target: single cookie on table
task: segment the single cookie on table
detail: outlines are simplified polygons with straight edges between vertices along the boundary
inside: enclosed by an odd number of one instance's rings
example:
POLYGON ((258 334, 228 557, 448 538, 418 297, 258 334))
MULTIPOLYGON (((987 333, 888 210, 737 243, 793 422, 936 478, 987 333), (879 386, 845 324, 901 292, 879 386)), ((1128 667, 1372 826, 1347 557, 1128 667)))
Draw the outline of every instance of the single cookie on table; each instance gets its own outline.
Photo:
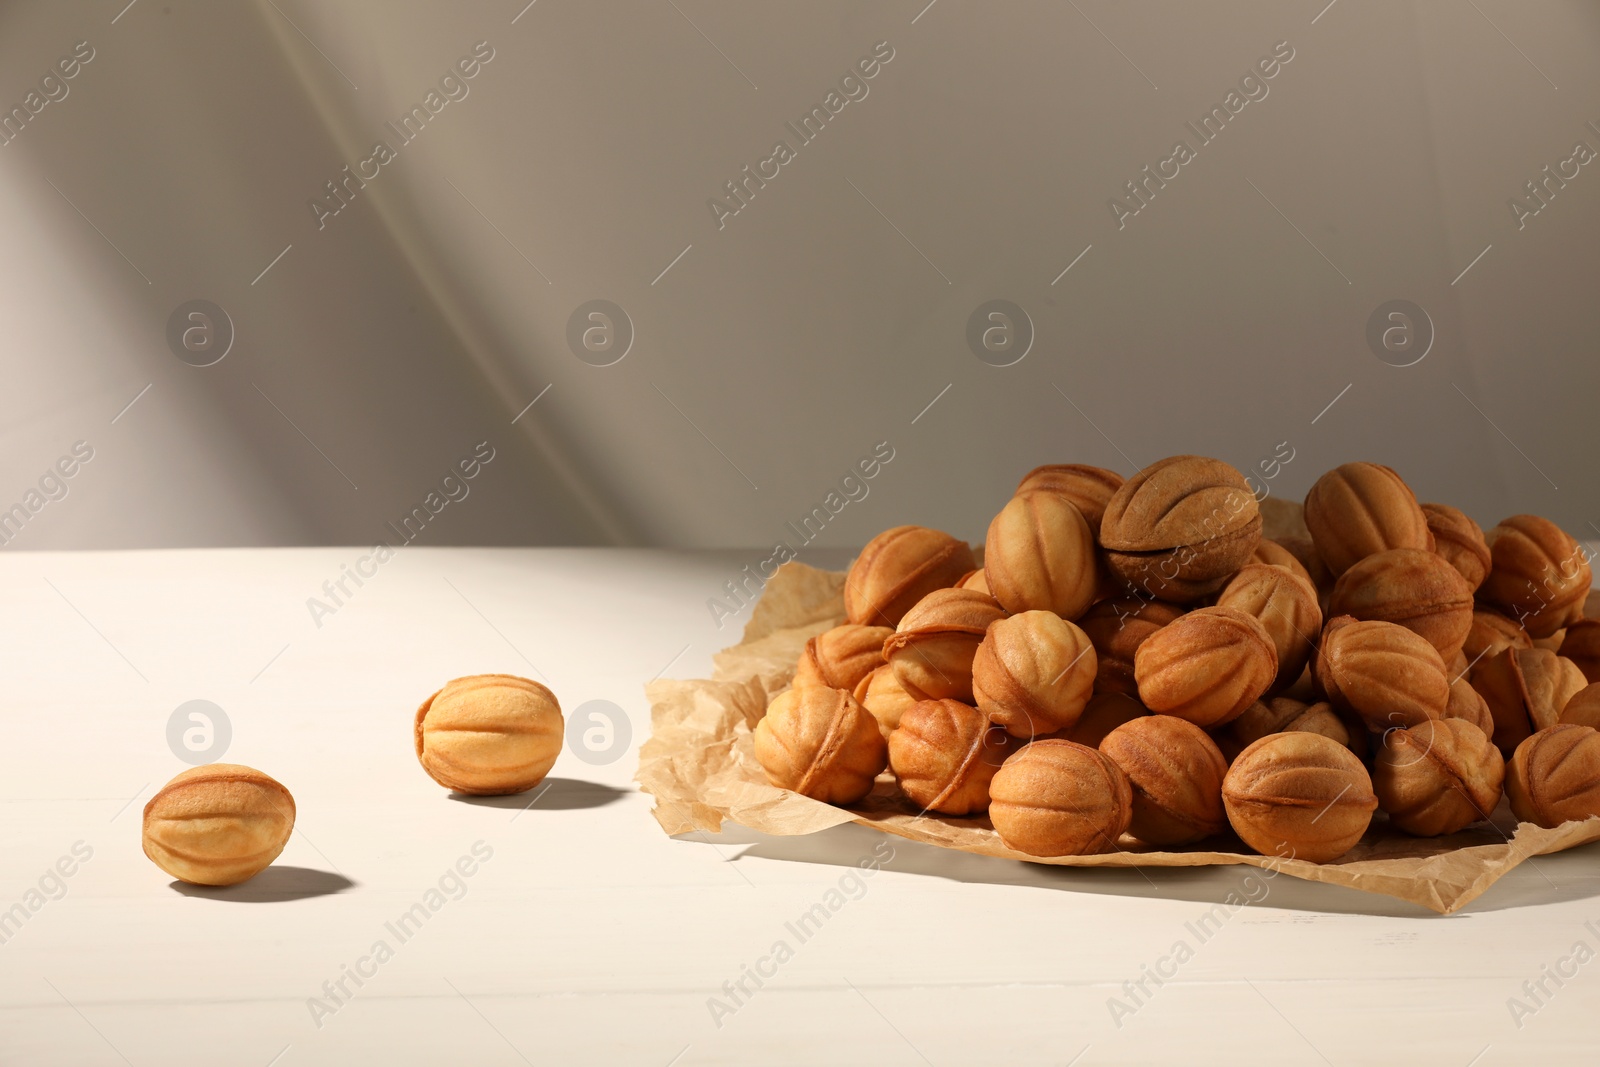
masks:
POLYGON ((1222 831, 1228 824, 1221 797, 1221 784, 1229 765, 1213 739, 1194 724, 1166 715, 1152 715, 1134 719, 1112 731, 1100 744, 1099 751, 1112 759, 1128 778, 1132 792, 1131 834, 1138 839, 1156 847, 1189 844, 1222 831))
POLYGON ((992 623, 981 642, 973 662, 973 690, 977 707, 1012 736, 1025 740, 1069 728, 1076 722, 1092 693, 1097 668, 1095 651, 1082 629, 1051 612, 1033 609, 992 623))
POLYGON ((455 678, 421 704, 414 718, 414 745, 419 762, 430 778, 449 789, 467 795, 503 795, 523 792, 539 784, 555 763, 564 741, 565 724, 556 696, 540 683, 513 675, 489 674, 455 678))
POLYGON ((1377 803, 1366 767, 1346 748, 1328 737, 1308 732, 1270 734, 1248 747, 1235 759, 1223 783, 1223 800, 1231 826, 1245 843, 1263 855, 1325 863, 1341 857, 1359 841, 1368 828, 1377 803))
POLYGON ((859 801, 871 792, 876 777, 887 766, 887 747, 875 718, 846 691, 821 687, 787 690, 774 699, 754 731, 754 752, 770 784, 828 803, 846 805, 859 801))
POLYGON ((1568 821, 1583 820, 1600 815, 1600 733, 1590 727, 1572 724, 1558 724, 1533 733, 1518 746, 1506 769, 1505 790, 1514 814, 1521 820, 1552 829, 1568 821))
POLYGON ((981 813, 990 806, 990 781, 1017 744, 1005 731, 992 725, 986 715, 970 705, 948 699, 917 702, 907 709, 888 741, 889 764, 907 797, 925 811, 957 816, 981 813))
POLYGON ((1387 732, 1379 748, 1371 775, 1378 802, 1396 828, 1416 836, 1438 836, 1457 832, 1472 823, 1488 819, 1500 801, 1506 769, 1502 755, 1482 730, 1466 720, 1447 718, 1422 722, 1408 729, 1387 732))
POLYGON ((142 840, 144 853, 162 870, 185 883, 212 886, 229 886, 245 881, 266 868, 277 858, 291 836, 296 816, 296 805, 287 788, 265 773, 243 765, 217 763, 193 768, 174 777, 153 796, 143 809, 142 840))
POLYGON ((1115 850, 1117 839, 1128 830, 1132 814, 1132 790, 1127 778, 1110 758, 1096 750, 1061 739, 1041 739, 1025 745, 1005 762, 990 783, 989 816, 1004 845, 1014 850, 1041 857, 1096 854, 1115 850))

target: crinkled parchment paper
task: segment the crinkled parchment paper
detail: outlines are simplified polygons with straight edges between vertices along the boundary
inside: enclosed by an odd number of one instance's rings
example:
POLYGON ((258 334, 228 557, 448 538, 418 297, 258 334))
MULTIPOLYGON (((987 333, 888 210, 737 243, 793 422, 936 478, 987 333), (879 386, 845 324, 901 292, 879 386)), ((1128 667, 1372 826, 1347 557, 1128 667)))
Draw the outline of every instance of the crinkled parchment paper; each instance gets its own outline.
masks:
POLYGON ((843 621, 843 572, 826 572, 790 561, 769 582, 746 627, 741 642, 716 654, 714 679, 653 681, 646 689, 652 708, 652 735, 641 750, 637 782, 657 799, 654 815, 668 834, 720 830, 724 819, 773 835, 804 835, 852 821, 913 840, 978 854, 1066 866, 1184 866, 1242 864, 1273 868, 1303 879, 1332 883, 1407 900, 1441 913, 1451 913, 1479 896, 1500 877, 1528 857, 1560 851, 1600 839, 1600 817, 1551 829, 1516 823, 1503 804, 1492 826, 1481 824, 1445 838, 1418 839, 1390 829, 1380 813, 1362 842, 1337 861, 1325 864, 1255 855, 1230 836, 1204 843, 1237 851, 1154 851, 1124 836, 1116 853, 1041 859, 1006 848, 986 818, 925 815, 898 793, 890 775, 881 776, 874 792, 853 809, 833 806, 769 785, 754 755, 752 731, 772 697, 787 687, 806 639, 843 621))

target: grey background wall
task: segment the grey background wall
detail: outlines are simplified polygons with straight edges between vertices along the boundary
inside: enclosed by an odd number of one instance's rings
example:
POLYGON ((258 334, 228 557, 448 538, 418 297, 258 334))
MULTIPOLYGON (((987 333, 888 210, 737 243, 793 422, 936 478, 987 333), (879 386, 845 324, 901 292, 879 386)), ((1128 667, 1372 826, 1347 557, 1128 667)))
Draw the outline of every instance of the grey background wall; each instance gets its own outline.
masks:
POLYGON ((883 441, 894 456, 827 524, 816 544, 853 545, 896 522, 924 522, 975 539, 1024 471, 1043 461, 1083 461, 1124 471, 1176 451, 1220 455, 1297 499, 1324 468, 1358 457, 1391 463, 1427 498, 1459 503, 1486 524, 1517 510, 1549 514, 1580 536, 1600 532, 1595 486, 1600 173, 1574 145, 1600 149, 1600 5, 1518 0, 1070 3, 901 0, 748 4, 708 0, 257 3, 101 0, 0 6, 0 105, 23 108, 0 152, 0 509, 25 502, 80 440, 94 452, 10 537, 5 549, 374 542, 484 441, 495 456, 426 527, 423 543, 772 545, 883 441), (200 368, 177 359, 166 333, 174 309, 199 298, 225 309, 235 337, 222 361, 200 368), (1032 323, 1022 360, 974 354, 968 320, 990 300, 1010 301, 1032 323), (1399 298, 1424 309, 1427 355, 1376 354, 1365 335, 1376 310, 1399 298), (574 354, 568 320, 593 299, 623 309, 627 353, 574 354), (310 206, 346 168, 372 175, 334 215, 310 206), (741 207, 723 187, 748 165, 774 175, 741 207), (808 144, 789 129, 834 91, 836 112, 808 144), (93 53, 70 80, 40 82, 81 41, 93 53), (1147 167, 1170 176, 1140 203, 1125 188, 1147 167), (1217 104, 1229 120, 1209 143, 1191 130, 1217 104), (410 142, 390 128, 417 105, 428 119, 410 142), (840 81, 877 48, 874 77, 840 81), (475 76, 440 81, 478 48, 475 76), (782 139, 794 158, 765 165, 782 139), (1183 140, 1194 158, 1163 165, 1183 140), (1266 80, 1256 64, 1287 54, 1266 80))

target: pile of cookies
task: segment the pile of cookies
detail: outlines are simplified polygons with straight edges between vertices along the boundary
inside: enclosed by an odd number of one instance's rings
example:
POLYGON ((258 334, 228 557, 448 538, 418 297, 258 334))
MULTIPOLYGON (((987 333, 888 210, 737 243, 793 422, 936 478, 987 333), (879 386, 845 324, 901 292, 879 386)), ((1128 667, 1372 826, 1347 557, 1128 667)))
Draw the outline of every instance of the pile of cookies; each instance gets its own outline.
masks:
POLYGON ((1487 532, 1451 506, 1421 503, 1392 468, 1358 461, 1330 470, 1312 486, 1294 533, 1264 538, 1262 509, 1243 474, 1219 459, 1175 455, 1127 478, 1095 466, 1053 465, 1031 471, 989 526, 980 568, 970 545, 931 528, 897 526, 872 539, 849 569, 843 594, 848 622, 812 637, 796 665, 793 686, 775 697, 754 733, 755 754, 771 784, 840 806, 862 802, 887 768, 906 799, 923 813, 988 818, 1008 848, 1043 857, 1119 850, 1123 834, 1158 849, 1192 844, 1230 830, 1260 854, 1328 863, 1351 849, 1378 816, 1407 835, 1447 835, 1489 817, 1505 794, 1517 818, 1547 827, 1600 815, 1600 619, 1584 617, 1592 574, 1586 550, 1551 521, 1517 514, 1487 532))

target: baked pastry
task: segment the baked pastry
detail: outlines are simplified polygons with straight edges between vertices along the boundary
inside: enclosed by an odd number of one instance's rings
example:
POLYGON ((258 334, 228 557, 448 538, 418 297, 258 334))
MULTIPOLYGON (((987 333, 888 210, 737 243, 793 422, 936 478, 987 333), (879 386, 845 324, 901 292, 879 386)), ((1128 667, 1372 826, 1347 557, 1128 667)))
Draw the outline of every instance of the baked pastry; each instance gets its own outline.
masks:
POLYGON ((421 704, 414 718, 414 745, 419 762, 432 779, 447 788, 468 795, 499 795, 523 792, 539 784, 557 760, 564 740, 565 723, 554 693, 538 682, 512 675, 490 674, 455 678, 421 704))
POLYGON ((1280 732, 1306 711, 1310 705, 1297 699, 1280 696, 1255 702, 1226 727, 1226 732, 1234 741, 1240 750, 1267 735, 1280 732))
POLYGON ((1590 727, 1571 724, 1559 724, 1537 731, 1520 743, 1506 769, 1505 790, 1513 812, 1521 820, 1551 829, 1572 820, 1585 820, 1600 814, 1600 733, 1590 727))
POLYGON ((1373 786, 1381 808, 1388 813, 1390 824, 1414 836, 1438 836, 1457 832, 1473 822, 1488 819, 1500 801, 1504 777, 1504 759, 1482 730, 1463 719, 1427 720, 1408 729, 1388 731, 1379 747, 1372 773, 1373 786))
POLYGON ((1319 599, 1324 601, 1331 592, 1335 579, 1318 552, 1311 537, 1307 534, 1295 536, 1281 536, 1273 539, 1300 562, 1319 594, 1319 599))
POLYGON ((891 667, 886 664, 873 671, 853 695, 879 723, 881 733, 886 741, 892 731, 898 724, 905 711, 919 699, 905 689, 891 667))
POLYGON ((1443 662, 1434 646, 1411 630, 1387 621, 1356 621, 1345 615, 1330 620, 1325 627, 1313 670, 1317 685, 1335 707, 1357 715, 1372 731, 1409 727, 1427 719, 1443 717, 1448 702, 1449 683, 1443 662))
POLYGON ((955 583, 956 588, 970 589, 992 595, 992 591, 989 587, 984 569, 980 568, 968 573, 955 583))
POLYGON ((1575 611, 1580 613, 1593 578, 1586 551, 1568 534, 1548 519, 1525 514, 1509 517, 1485 534, 1492 558, 1492 570, 1477 591, 1478 597, 1517 621, 1534 638, 1548 637, 1564 626, 1575 611))
POLYGON ((1140 701, 1153 712, 1174 715, 1208 729, 1226 724, 1250 706, 1271 685, 1278 672, 1277 656, 1270 636, 1253 616, 1224 606, 1193 610, 1154 633, 1140 645, 1134 661, 1140 701))
POLYGON ((1096 588, 1096 560, 1093 536, 1081 513, 1064 495, 1048 492, 1027 492, 1013 497, 990 523, 985 544, 984 571, 992 595, 1006 610, 1014 613, 1037 609, 1048 610, 1070 620, 1081 616, 1093 600, 1096 588))
POLYGON ((272 777, 247 766, 218 763, 193 768, 177 775, 158 791, 143 809, 142 841, 145 854, 165 872, 182 881, 196 885, 227 886, 243 882, 266 868, 277 858, 292 834, 297 810, 290 792, 272 777))
POLYGON ((1125 775, 1110 758, 1096 750, 1061 739, 1041 739, 1025 745, 1005 762, 990 783, 990 818, 1003 843, 1013 850, 1044 857, 1095 854, 1117 849, 1116 841, 1129 827, 1132 810, 1132 789, 1125 775))
POLYGON ((1486 702, 1495 723, 1493 740, 1507 756, 1531 733, 1557 723, 1568 701, 1588 684, 1575 664, 1553 652, 1538 648, 1516 649, 1508 648, 1481 661, 1471 674, 1471 683, 1486 702))
POLYGON ((1260 538, 1262 521, 1256 499, 1240 471, 1220 460, 1180 454, 1151 464, 1124 482, 1108 502, 1099 533, 1109 568, 1139 597, 1191 604, 1218 590, 1251 556, 1260 538))
POLYGON ((949 587, 977 566, 970 546, 940 531, 909 525, 887 529, 868 542, 847 572, 843 597, 848 621, 857 624, 895 627, 910 608, 934 590, 949 587))
POLYGON ((989 782, 1017 745, 1003 730, 992 726, 987 717, 975 707, 952 700, 919 701, 908 708, 888 741, 889 763, 907 797, 923 810, 958 816, 984 812, 989 806, 989 782))
POLYGON ((1112 731, 1101 743, 1099 751, 1112 759, 1128 778, 1132 792, 1131 834, 1140 840, 1155 846, 1171 846, 1191 843, 1220 832, 1228 825, 1221 797, 1221 784, 1229 766, 1218 746, 1206 732, 1191 723, 1166 715, 1152 715, 1134 719, 1112 731))
POLYGON ((1330 615, 1348 615, 1361 620, 1381 620, 1400 624, 1428 640, 1445 660, 1451 660, 1460 651, 1472 625, 1474 606, 1472 586, 1444 557, 1429 551, 1408 548, 1387 550, 1364 557, 1348 568, 1336 583, 1329 601, 1330 615))
POLYGON ((827 630, 808 640, 797 664, 793 684, 796 688, 815 685, 852 691, 877 668, 884 665, 883 644, 894 632, 892 628, 847 623, 827 630))
POLYGON ((1347 748, 1320 734, 1305 732, 1268 734, 1245 749, 1234 761, 1223 782, 1222 795, 1230 824, 1247 845, 1264 855, 1326 863, 1345 855, 1366 832, 1377 803, 1366 767, 1347 748))
POLYGON ((821 687, 786 690, 774 699, 754 731, 754 753, 771 784, 828 803, 846 805, 858 802, 871 792, 876 777, 887 765, 887 747, 876 720, 846 691, 821 687))
POLYGON ((1496 721, 1485 700, 1464 676, 1451 681, 1444 718, 1469 721, 1492 740, 1496 721))
POLYGON ((977 707, 1012 736, 1025 740, 1064 729, 1075 723, 1092 693, 1096 670, 1096 656, 1087 636, 1075 625, 1048 611, 1032 610, 992 623, 983 639, 973 661, 973 690, 977 707))
POLYGON ((1492 565, 1492 558, 1483 532, 1477 523, 1459 509, 1444 504, 1421 504, 1421 508, 1435 543, 1434 551, 1451 565, 1465 580, 1472 590, 1476 590, 1487 576, 1492 565))
POLYGON ((1581 619, 1568 623, 1558 653, 1573 662, 1591 684, 1600 681, 1600 619, 1581 619))
POLYGON ((1360 462, 1344 464, 1324 474, 1312 487, 1305 500, 1304 519, 1318 553, 1335 579, 1364 557, 1389 549, 1404 548, 1431 550, 1433 543, 1426 519, 1411 490, 1393 469, 1377 464, 1360 462))
POLYGON ((1600 729, 1600 683, 1588 685, 1573 695, 1566 701, 1559 718, 1559 723, 1582 725, 1600 729))
POLYGON ((1137 695, 1137 684, 1134 673, 1134 658, 1140 644, 1152 634, 1184 613, 1183 608, 1160 601, 1145 600, 1135 597, 1118 597, 1097 602, 1077 623, 1094 645, 1097 661, 1096 692, 1117 692, 1132 696, 1137 695))
POLYGON ((1093 466, 1074 464, 1040 466, 1029 472, 1019 484, 1014 494, 1019 496, 1032 491, 1049 491, 1062 496, 1074 505, 1088 524, 1092 533, 1097 534, 1107 503, 1124 482, 1122 475, 1110 470, 1093 466))
POLYGON ((1060 732, 1057 736, 1089 748, 1097 748, 1107 735, 1122 724, 1152 714, 1136 698, 1122 693, 1104 692, 1093 695, 1085 706, 1081 715, 1072 727, 1060 732))
POLYGON ((990 624, 1006 616, 1006 612, 991 596, 971 589, 946 588, 933 591, 906 612, 895 631, 884 643, 884 656, 905 689, 919 699, 954 699, 969 703, 972 699, 972 663, 978 648, 990 624))
POLYGON ((1251 564, 1242 568, 1223 590, 1217 600, 1217 607, 1236 609, 1254 617, 1263 627, 1274 645, 1278 668, 1268 690, 1280 690, 1294 683, 1306 668, 1323 621, 1314 585, 1285 568, 1266 564, 1251 564))
POLYGON ((1480 605, 1473 613, 1472 622, 1461 651, 1469 664, 1474 666, 1488 656, 1507 648, 1533 648, 1532 638, 1516 621, 1496 611, 1484 608, 1480 605))
MULTIPOLYGON (((1277 541, 1264 537, 1258 543, 1252 554, 1250 562, 1283 567, 1306 581, 1314 590, 1318 587, 1311 574, 1296 555, 1277 541)), ((1311 547, 1307 539, 1306 546, 1311 547)))
POLYGON ((1330 738, 1348 749, 1359 758, 1366 759, 1368 733, 1364 723, 1354 714, 1340 711, 1327 702, 1319 702, 1308 706, 1286 724, 1280 732, 1314 732, 1330 738))

